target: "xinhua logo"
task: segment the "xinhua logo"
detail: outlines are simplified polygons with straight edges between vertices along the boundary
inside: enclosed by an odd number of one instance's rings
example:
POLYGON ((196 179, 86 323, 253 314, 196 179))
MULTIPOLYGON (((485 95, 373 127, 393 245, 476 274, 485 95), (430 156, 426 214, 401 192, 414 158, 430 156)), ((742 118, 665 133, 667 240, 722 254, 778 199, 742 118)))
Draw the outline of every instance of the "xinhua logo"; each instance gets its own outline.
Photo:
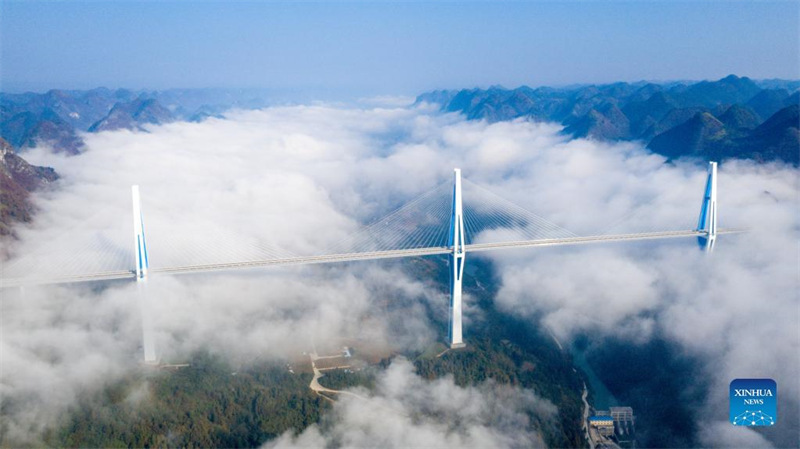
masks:
POLYGON ((777 421, 777 386, 775 381, 771 379, 735 379, 730 384, 730 422, 737 426, 773 426, 777 421))

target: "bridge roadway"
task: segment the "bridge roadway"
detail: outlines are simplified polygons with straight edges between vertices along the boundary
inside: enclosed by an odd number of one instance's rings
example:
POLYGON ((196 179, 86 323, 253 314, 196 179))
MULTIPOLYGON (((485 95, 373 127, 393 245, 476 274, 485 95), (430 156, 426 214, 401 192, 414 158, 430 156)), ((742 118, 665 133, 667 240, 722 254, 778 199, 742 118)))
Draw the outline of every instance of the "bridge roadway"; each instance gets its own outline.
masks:
MULTIPOLYGON (((408 249, 307 256, 226 263, 157 268, 150 268, 149 274, 179 274, 235 270, 240 269, 264 267, 329 263, 408 257, 417 257, 448 254, 453 250, 448 247, 429 247, 408 249)), ((665 231, 597 236, 575 237, 472 244, 465 245, 466 253, 517 248, 571 245, 594 243, 659 239, 705 236, 705 232, 694 230, 685 230, 681 231, 665 231)), ((111 271, 49 278, 36 278, 32 277, 0 279, 0 288, 96 281, 131 279, 135 279, 135 271, 111 271)), ((746 229, 718 229, 717 235, 746 232, 746 229)))

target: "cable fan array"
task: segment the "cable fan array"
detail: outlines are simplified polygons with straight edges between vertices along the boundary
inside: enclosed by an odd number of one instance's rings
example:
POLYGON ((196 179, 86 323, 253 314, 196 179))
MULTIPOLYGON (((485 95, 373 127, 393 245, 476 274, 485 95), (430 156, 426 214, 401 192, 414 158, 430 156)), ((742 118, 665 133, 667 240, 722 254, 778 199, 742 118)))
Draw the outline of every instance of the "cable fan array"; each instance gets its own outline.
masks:
MULTIPOLYGON (((449 243, 452 208, 452 184, 444 183, 418 196, 401 207, 364 227, 344 241, 328 248, 326 254, 338 254, 448 247, 449 243)), ((467 245, 475 242, 479 239, 491 238, 500 241, 530 240, 575 237, 575 234, 523 208, 504 199, 484 188, 465 179, 462 186, 464 222, 467 245)))

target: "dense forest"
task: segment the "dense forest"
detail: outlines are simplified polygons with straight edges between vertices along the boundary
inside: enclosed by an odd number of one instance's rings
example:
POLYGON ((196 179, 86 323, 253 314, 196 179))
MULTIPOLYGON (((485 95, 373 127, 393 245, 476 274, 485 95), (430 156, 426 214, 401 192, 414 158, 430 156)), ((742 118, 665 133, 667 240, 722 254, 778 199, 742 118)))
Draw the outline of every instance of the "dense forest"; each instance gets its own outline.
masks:
POLYGON ((74 406, 59 428, 47 433, 43 441, 49 446, 61 447, 256 447, 290 429, 301 430, 318 420, 324 409, 330 406, 327 401, 315 395, 308 387, 311 377, 308 373, 291 374, 282 364, 260 362, 235 372, 221 357, 203 353, 193 355, 191 366, 173 371, 154 371, 146 367, 129 378, 83 400, 74 406))
MULTIPOLYGON (((470 263, 475 271, 464 278, 465 291, 475 298, 484 318, 470 323, 466 348, 447 352, 440 357, 421 355, 416 358, 415 365, 420 376, 431 379, 452 374, 457 385, 473 385, 490 379, 495 382, 527 388, 558 406, 559 418, 554 427, 549 428, 532 416, 532 422, 539 427, 549 447, 585 447, 586 443, 581 432, 583 379, 580 373, 574 370, 570 354, 561 350, 547 332, 537 328, 532 324, 502 313, 495 308, 494 301, 499 283, 488 261, 474 258, 470 263)), ((437 279, 446 278, 447 273, 438 272, 437 279)), ((437 264, 436 269, 447 268, 442 264, 437 264)), ((446 323, 442 321, 442 326, 445 330, 446 323)))

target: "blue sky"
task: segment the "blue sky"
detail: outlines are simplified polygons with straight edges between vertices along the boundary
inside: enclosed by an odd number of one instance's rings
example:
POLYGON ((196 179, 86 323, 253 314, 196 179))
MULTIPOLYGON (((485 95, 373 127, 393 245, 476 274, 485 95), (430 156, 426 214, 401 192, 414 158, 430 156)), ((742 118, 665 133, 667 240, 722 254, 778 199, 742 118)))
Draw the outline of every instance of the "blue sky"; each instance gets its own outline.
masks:
POLYGON ((484 87, 497 84, 509 87, 644 80, 715 79, 731 73, 756 78, 800 78, 798 23, 800 19, 799 2, 523 2, 184 2, 16 2, 3 0, 0 12, 0 88, 4 91, 91 88, 96 86, 159 89, 174 87, 255 87, 295 90, 350 92, 356 95, 394 94, 409 95, 436 88, 484 87))

